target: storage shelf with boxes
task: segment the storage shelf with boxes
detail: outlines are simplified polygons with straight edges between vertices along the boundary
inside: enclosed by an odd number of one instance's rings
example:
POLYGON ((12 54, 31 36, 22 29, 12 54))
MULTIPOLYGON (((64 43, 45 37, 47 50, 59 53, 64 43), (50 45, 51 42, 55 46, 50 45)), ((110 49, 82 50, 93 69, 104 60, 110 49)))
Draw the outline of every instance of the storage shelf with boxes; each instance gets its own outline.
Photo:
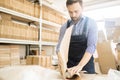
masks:
POLYGON ((65 12, 62 11, 57 8, 56 8, 51 5, 49 4, 51 3, 46 3, 45 0, 43 0, 42 2, 42 6, 43 5, 52 9, 53 10, 54 10, 60 14, 65 16, 65 12))
POLYGON ((34 44, 38 43, 38 35, 37 37, 38 33, 38 27, 33 27, 28 25, 24 25, 19 23, 16 23, 13 19, 12 15, 11 15, 4 13, 0 12, 0 18, 1 16, 0 23, 0 39, 1 37, 0 41, 4 43, 4 42, 9 43, 7 42, 12 43, 16 43, 20 44, 18 43, 22 44, 23 41, 23 44, 29 44, 30 43, 31 44, 36 43, 34 44))
POLYGON ((12 61, 8 60, 9 64, 9 66, 11 66, 11 62, 12 64, 16 63, 16 60, 11 58, 11 53, 12 54, 14 53, 18 53, 18 55, 19 57, 16 58, 19 59, 17 66, 18 65, 20 64, 20 59, 25 57, 28 51, 29 54, 29 51, 27 50, 30 50, 28 46, 31 45, 38 45, 38 47, 40 43, 39 40, 40 19, 39 20, 40 14, 40 6, 38 4, 29 2, 26 0, 0 0, 0 46, 2 46, 1 48, 3 51, 2 51, 0 55, 6 55, 6 54, 10 55, 9 58, 8 56, 4 56, 0 57, 0 66, 2 66, 3 67, 8 65, 8 63, 4 64, 1 63, 3 63, 7 60, 4 59, 8 59, 8 58, 13 60, 12 61), (13 51, 9 54, 5 52, 4 54, 4 52, 7 48, 6 47, 8 47, 10 46, 14 46, 15 48, 19 47, 19 51, 17 52, 14 52, 16 51, 12 49, 13 51), (4 46, 7 46, 5 47, 2 47, 4 46), (18 46, 15 46, 16 45, 18 46))
POLYGON ((2 43, 4 45, 8 44, 15 45, 15 44, 20 45, 24 45, 25 51, 24 49, 21 53, 18 54, 22 55, 22 59, 23 58, 23 51, 25 55, 26 55, 26 52, 30 53, 33 49, 37 54, 35 55, 41 56, 38 54, 41 54, 44 50, 46 53, 45 57, 46 56, 51 56, 55 54, 55 49, 58 39, 59 34, 59 30, 61 26, 67 19, 64 17, 65 15, 64 13, 60 11, 48 4, 44 3, 44 0, 41 2, 43 2, 41 6, 37 3, 33 3, 28 1, 29 0, 3 0, 5 1, 0 1, 0 43, 2 43), (31 51, 26 51, 28 50, 32 50, 31 51), (32 47, 35 46, 34 48, 32 47), (40 51, 41 53, 38 52, 40 51))
POLYGON ((19 52, 20 50, 20 46, 18 45, 0 45, 0 67, 3 67, 13 65, 20 65, 20 56, 19 52))
POLYGON ((48 50, 46 50, 46 48, 51 49, 53 48, 53 52, 51 54, 53 54, 54 56, 55 52, 55 48, 57 44, 59 35, 60 28, 62 25, 63 24, 67 21, 67 18, 63 17, 65 16, 65 13, 62 12, 54 7, 52 7, 52 5, 48 3, 45 3, 45 1, 43 1, 42 6, 42 21, 43 19, 42 24, 42 33, 41 31, 42 35, 42 46, 48 55, 49 54, 50 54, 50 51, 48 50))
POLYGON ((54 23, 46 20, 42 20, 42 23, 45 24, 56 27, 60 28, 62 26, 60 24, 54 23))
POLYGON ((17 12, 18 12, 32 16, 39 18, 40 17, 39 13, 40 15, 40 6, 38 4, 34 4, 26 0, 6 0, 2 1, 2 0, 0 2, 1 7, 2 7, 13 10, 17 12))
POLYGON ((30 16, 30 15, 19 12, 6 8, 2 7, 0 7, 0 12, 2 12, 10 14, 14 16, 20 17, 26 19, 31 20, 29 21, 34 21, 39 22, 39 18, 33 17, 35 16, 30 16))

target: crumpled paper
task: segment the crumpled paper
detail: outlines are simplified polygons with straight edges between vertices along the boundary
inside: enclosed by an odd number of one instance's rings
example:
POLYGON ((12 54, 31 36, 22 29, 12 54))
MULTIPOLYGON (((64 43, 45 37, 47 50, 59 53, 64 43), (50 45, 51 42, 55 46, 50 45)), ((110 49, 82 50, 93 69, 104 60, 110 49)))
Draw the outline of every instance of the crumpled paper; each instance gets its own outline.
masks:
POLYGON ((0 80, 62 80, 62 77, 61 77, 59 72, 57 71, 45 68, 35 65, 30 65, 32 66, 14 66, 2 68, 0 70, 0 80))
POLYGON ((114 70, 115 69, 110 69, 108 72, 107 76, 98 76, 93 79, 94 80, 120 80, 120 71, 114 70))

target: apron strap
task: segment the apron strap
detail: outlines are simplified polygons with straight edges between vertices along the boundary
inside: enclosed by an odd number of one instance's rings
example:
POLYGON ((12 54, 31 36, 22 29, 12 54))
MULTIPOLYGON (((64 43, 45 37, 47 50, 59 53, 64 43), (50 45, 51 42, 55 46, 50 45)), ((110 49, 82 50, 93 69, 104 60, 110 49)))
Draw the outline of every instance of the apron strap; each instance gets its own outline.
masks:
POLYGON ((82 34, 87 36, 86 37, 88 36, 86 35, 87 33, 86 34, 87 30, 88 25, 87 27, 88 19, 88 17, 86 17, 83 30, 82 33, 82 34))
POLYGON ((72 21, 68 20, 67 23, 67 28, 71 27, 70 26, 70 22, 72 21))

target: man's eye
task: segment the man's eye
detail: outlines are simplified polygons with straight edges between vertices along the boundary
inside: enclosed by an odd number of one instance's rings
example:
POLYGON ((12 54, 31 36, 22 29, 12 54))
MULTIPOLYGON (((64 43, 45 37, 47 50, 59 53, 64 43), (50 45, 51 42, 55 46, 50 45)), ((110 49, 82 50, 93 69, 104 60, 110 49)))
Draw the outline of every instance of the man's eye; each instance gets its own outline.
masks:
POLYGON ((75 11, 76 14, 78 11, 75 11))

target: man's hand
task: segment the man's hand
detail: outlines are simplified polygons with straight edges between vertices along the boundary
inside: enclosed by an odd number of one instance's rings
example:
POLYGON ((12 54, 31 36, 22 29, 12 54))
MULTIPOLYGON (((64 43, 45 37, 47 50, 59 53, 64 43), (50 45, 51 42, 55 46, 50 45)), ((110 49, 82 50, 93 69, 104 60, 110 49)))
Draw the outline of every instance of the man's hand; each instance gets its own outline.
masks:
POLYGON ((83 67, 79 65, 75 66, 70 68, 68 68, 68 73, 69 71, 71 75, 78 73, 82 70, 83 67))

